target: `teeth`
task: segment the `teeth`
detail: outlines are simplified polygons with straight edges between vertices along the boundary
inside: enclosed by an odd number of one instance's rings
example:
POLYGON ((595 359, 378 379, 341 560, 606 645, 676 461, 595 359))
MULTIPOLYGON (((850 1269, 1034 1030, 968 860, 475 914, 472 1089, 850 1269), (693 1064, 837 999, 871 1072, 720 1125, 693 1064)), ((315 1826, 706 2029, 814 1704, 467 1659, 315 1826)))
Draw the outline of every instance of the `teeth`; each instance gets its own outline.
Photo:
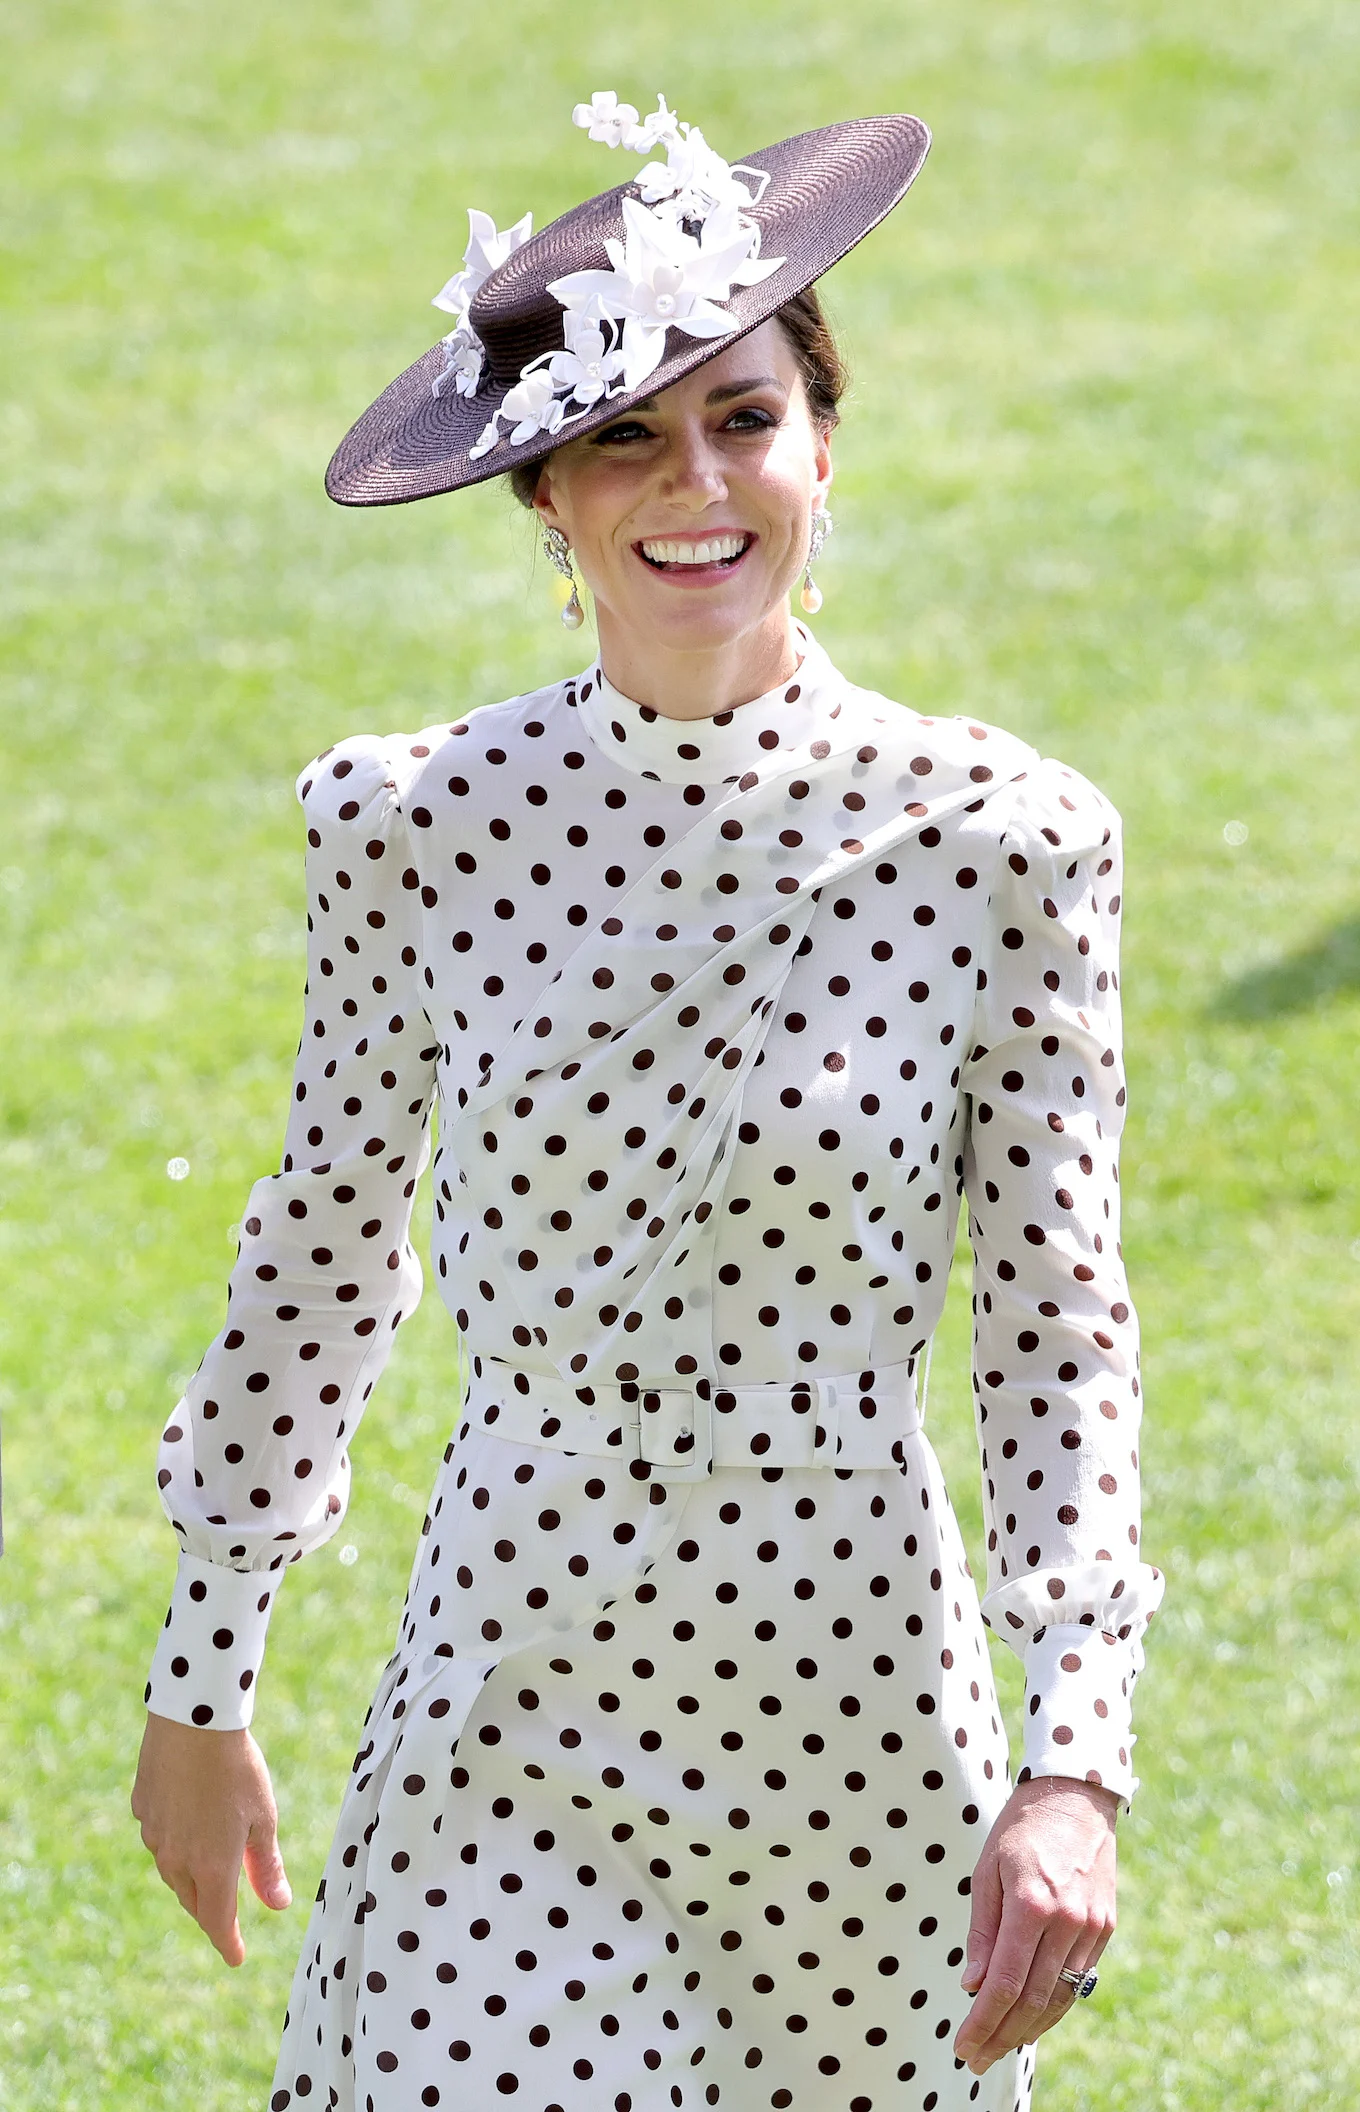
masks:
POLYGON ((750 537, 744 535, 719 537, 695 543, 660 540, 644 540, 641 546, 646 558, 655 563, 700 565, 733 558, 741 554, 747 546, 750 537))

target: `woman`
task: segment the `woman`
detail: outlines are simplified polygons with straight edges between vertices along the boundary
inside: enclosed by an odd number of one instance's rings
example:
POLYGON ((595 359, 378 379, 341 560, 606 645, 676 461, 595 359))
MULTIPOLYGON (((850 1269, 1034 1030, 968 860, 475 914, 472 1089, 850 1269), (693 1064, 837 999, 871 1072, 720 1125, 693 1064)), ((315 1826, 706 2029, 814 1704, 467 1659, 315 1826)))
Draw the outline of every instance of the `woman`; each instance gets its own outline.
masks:
POLYGON ((1003 2112, 1029 2105, 1035 2041, 1088 1989, 1114 1924, 1116 1812, 1132 1798, 1130 1700, 1163 1579, 1138 1556, 1137 1337, 1117 1242, 1119 816, 1088 781, 988 724, 918 715, 848 683, 788 607, 826 528, 840 366, 811 285, 906 192, 929 142, 915 118, 865 119, 786 141, 733 170, 662 105, 648 120, 603 94, 575 113, 594 138, 666 157, 534 237, 475 216, 465 269, 440 296, 456 327, 367 412, 332 462, 328 489, 342 503, 398 503, 508 470, 562 568, 593 590, 601 649, 580 675, 415 736, 349 737, 302 772, 311 906, 307 1011, 281 1170, 251 1190, 228 1318, 164 1433, 161 1492, 181 1540, 181 1577, 155 1659, 134 1809, 163 1876, 232 1964, 240 1862, 268 1905, 288 1904, 267 1770, 248 1729, 266 1622, 284 1569, 334 1532, 347 1502, 347 1444, 421 1278, 406 1234, 437 1092, 435 1266, 471 1357, 462 1409, 429 1505, 396 1648, 372 1705, 294 1985, 271 2103, 389 2112, 517 2098, 537 2111, 708 2105, 1003 2112), (916 1395, 966 1192, 976 1265, 975 1389, 989 1536, 981 1608, 916 1395), (990 1625, 1026 1664, 1025 1759, 1012 1786, 984 1631, 990 1625))

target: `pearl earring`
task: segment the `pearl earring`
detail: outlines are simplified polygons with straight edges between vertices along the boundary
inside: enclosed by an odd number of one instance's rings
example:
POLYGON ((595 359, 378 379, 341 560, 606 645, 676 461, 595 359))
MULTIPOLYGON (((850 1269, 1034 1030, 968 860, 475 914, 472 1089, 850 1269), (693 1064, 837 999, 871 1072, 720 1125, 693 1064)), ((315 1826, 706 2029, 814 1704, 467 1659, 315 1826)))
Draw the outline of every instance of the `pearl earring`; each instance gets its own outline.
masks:
POLYGON ((584 611, 578 597, 576 581, 570 558, 570 547, 564 532, 553 524, 544 524, 542 537, 544 549, 550 561, 571 583, 571 596, 561 612, 561 622, 568 630, 576 630, 584 621, 584 611))
POLYGON ((822 607, 823 595, 811 577, 811 566, 817 561, 828 534, 832 531, 834 524, 831 514, 823 510, 812 515, 809 550, 805 565, 804 583, 800 593, 800 603, 805 612, 815 615, 822 607))

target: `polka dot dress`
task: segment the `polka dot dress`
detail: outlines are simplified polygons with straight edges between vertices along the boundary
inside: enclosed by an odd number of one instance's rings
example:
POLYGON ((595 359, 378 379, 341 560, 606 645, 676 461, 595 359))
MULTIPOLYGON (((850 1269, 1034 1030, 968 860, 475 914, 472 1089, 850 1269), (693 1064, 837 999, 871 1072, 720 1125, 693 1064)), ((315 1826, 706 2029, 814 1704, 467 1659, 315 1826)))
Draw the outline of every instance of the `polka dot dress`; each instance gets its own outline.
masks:
POLYGON ((303 771, 310 918, 308 995, 281 1168, 250 1190, 226 1320, 163 1432, 160 1492, 181 1543, 180 1573, 146 1693, 159 1714, 219 1729, 249 1723, 267 1623, 285 1569, 336 1530, 348 1501, 348 1446, 422 1276, 407 1235, 436 1101, 434 1269, 467 1348, 394 1651, 370 1709, 292 1991, 270 2104, 374 2112, 515 2102, 535 2112, 787 2107, 803 2112, 1028 2112, 1035 2050, 1025 2046, 977 2078, 955 2056, 972 1870, 1013 1781, 988 1655, 989 1628, 1025 1663, 1022 1778, 1061 1773, 1133 1796, 1131 1698, 1165 1580, 1139 1553, 1137 1328, 1120 1259, 1117 1160, 1124 1105, 1118 995, 1119 817, 1086 779, 982 723, 922 717, 849 685, 801 626, 798 676, 754 702, 700 723, 669 721, 614 691, 600 668, 417 735, 346 739, 303 771), (974 1390, 988 1545, 980 1602, 918 1401, 921 1359, 939 1316, 963 1197, 975 1261, 974 1390))

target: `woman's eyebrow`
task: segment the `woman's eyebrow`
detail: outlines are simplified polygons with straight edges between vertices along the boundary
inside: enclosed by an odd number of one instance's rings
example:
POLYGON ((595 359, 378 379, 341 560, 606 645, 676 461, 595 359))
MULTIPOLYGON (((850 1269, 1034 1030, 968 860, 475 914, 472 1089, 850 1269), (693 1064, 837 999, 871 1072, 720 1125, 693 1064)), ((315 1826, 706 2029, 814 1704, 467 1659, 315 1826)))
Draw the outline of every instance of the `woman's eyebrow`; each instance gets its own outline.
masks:
POLYGON ((732 384, 720 386, 709 392, 706 401, 709 406, 714 406, 764 386, 781 386, 777 377, 770 375, 760 375, 741 380, 732 384))
MULTIPOLYGON (((744 379, 738 382, 718 387, 708 393, 706 400, 707 406, 714 406, 733 399, 763 386, 782 386, 777 377, 770 375, 761 375, 744 379)), ((636 401, 630 408, 635 412, 655 411, 657 401, 656 396, 636 401)))

